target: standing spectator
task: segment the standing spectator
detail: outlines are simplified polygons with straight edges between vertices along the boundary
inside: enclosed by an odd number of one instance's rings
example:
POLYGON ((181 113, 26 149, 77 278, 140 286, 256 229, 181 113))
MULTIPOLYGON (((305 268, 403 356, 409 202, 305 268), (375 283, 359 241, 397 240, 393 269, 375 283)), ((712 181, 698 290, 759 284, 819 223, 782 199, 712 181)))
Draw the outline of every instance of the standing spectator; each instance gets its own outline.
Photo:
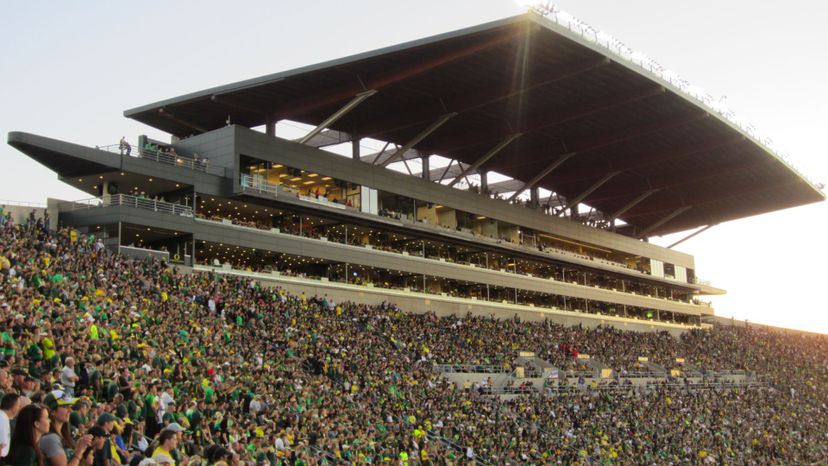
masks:
POLYGON ((72 397, 74 394, 75 385, 79 378, 75 371, 75 361, 73 357, 66 357, 65 364, 61 371, 60 377, 60 381, 64 388, 67 396, 72 397))
POLYGON ((131 146, 127 140, 126 141, 125 136, 122 136, 119 145, 120 154, 129 156, 131 153, 131 146))

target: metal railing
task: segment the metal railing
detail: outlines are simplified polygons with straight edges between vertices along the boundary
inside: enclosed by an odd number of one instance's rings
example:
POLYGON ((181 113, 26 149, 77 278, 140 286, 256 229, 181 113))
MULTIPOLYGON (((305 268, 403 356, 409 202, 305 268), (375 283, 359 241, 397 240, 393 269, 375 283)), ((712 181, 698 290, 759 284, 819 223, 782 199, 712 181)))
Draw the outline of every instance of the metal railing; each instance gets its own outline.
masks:
POLYGON ((7 200, 0 200, 0 206, 14 206, 23 207, 44 208, 48 206, 44 203, 23 201, 7 200))
POLYGON ((175 152, 163 151, 159 149, 153 149, 138 147, 137 144, 126 146, 119 144, 113 144, 102 146, 96 146, 96 149, 121 155, 126 155, 169 165, 176 166, 206 173, 208 169, 208 160, 186 155, 176 154, 175 152))
POLYGON ((691 392, 696 391, 730 389, 752 389, 769 387, 768 383, 764 381, 754 380, 748 380, 739 382, 711 381, 684 383, 669 383, 653 382, 642 385, 622 384, 600 384, 593 386, 588 384, 582 385, 569 385, 547 386, 544 393, 556 395, 578 395, 588 392, 628 392, 632 391, 643 392, 650 392, 654 390, 670 390, 691 392))
POLYGON ((181 216, 189 217, 193 217, 193 207, 129 195, 119 194, 117 195, 106 195, 99 198, 93 198, 59 204, 59 211, 73 211, 104 207, 117 206, 130 207, 181 216))
POLYGON ((435 372, 442 373, 509 373, 513 372, 513 369, 505 367, 501 365, 481 364, 436 364, 434 367, 435 372))
POLYGON ((240 180, 240 184, 243 191, 250 191, 262 193, 266 193, 278 196, 280 190, 278 185, 268 183, 264 177, 247 175, 248 174, 242 174, 240 180))

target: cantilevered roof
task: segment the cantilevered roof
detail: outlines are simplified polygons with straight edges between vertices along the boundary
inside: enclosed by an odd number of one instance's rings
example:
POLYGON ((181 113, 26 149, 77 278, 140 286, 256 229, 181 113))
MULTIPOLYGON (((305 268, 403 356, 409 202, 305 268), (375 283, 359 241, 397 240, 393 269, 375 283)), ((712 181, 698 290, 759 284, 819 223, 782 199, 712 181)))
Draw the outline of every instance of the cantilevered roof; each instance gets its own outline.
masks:
POLYGON ((126 116, 181 137, 210 131, 230 123, 253 127, 284 119, 318 125, 362 92, 377 91, 331 125, 331 130, 392 142, 404 148, 438 123, 443 123, 412 147, 421 153, 438 154, 468 164, 479 162, 479 171, 495 171, 589 205, 628 224, 632 235, 659 235, 824 200, 824 194, 755 139, 713 111, 683 94, 678 88, 537 15, 531 13, 345 58, 197 92, 125 111, 126 116), (483 157, 508 140, 507 146, 490 157, 483 157))

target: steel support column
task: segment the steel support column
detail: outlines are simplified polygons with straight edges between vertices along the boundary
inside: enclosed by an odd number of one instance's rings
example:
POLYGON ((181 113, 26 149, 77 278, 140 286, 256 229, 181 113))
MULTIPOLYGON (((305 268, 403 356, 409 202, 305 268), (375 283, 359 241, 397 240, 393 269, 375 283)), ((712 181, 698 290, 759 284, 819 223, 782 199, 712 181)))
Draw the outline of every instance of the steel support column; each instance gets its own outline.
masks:
POLYGON ((676 246, 696 236, 717 225, 717 224, 713 223, 708 225, 707 225, 700 229, 690 234, 668 246, 667 245, 667 249, 671 249, 676 246))
POLYGON ((436 121, 423 130, 403 146, 396 151, 388 158, 379 165, 385 167, 395 161, 409 150, 439 128, 441 126, 458 114, 453 112, 442 116, 436 121))
POLYGON ((303 144, 332 124, 344 116, 368 98, 376 94, 378 91, 374 89, 371 89, 358 94, 349 102, 326 119, 297 142, 303 144))
POLYGON ((598 189, 610 180, 622 172, 616 170, 615 172, 611 172, 606 175, 577 196, 569 200, 562 210, 558 213, 558 217, 565 211, 576 206, 584 200, 588 196, 598 189))
POLYGON ((688 210, 692 208, 692 206, 685 206, 675 210, 671 213, 644 229, 642 232, 638 234, 637 238, 641 239, 647 236, 651 232, 675 218, 688 210))
POLYGON ((270 136, 275 136, 275 130, 276 120, 271 116, 267 116, 265 122, 265 133, 270 136))
POLYGON ((545 177, 551 173, 570 158, 576 154, 576 152, 572 152, 561 155, 555 162, 553 162, 550 166, 543 170, 537 175, 527 182, 510 197, 507 201, 511 201, 518 197, 523 191, 533 186, 539 182, 545 177))
POLYGON ((429 155, 425 155, 421 157, 421 164, 422 166, 421 175, 423 179, 428 181, 429 180, 430 172, 429 155))
POLYGON ((358 138, 354 137, 351 142, 352 142, 352 158, 355 160, 360 160, 360 144, 361 140, 358 138))
POLYGON ((609 219, 612 221, 616 219, 621 215, 625 213, 636 205, 644 200, 651 195, 659 191, 658 189, 652 189, 647 191, 646 191, 610 215, 609 219))
POLYGON ((448 186, 451 187, 464 177, 478 169, 482 165, 501 151, 516 139, 522 135, 522 133, 516 133, 508 136, 496 145, 485 154, 470 165, 459 174, 448 186))

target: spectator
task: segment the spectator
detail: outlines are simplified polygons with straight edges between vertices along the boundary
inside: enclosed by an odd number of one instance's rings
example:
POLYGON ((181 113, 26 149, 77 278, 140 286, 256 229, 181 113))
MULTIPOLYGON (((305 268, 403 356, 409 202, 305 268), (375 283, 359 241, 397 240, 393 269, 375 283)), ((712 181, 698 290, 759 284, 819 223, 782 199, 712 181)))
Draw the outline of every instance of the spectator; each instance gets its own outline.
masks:
POLYGON ((38 443, 41 437, 49 432, 50 422, 48 410, 38 405, 34 404, 25 407, 18 414, 6 464, 14 466, 44 466, 45 464, 42 453, 38 447, 38 443))
POLYGON ((9 393, 4 395, 0 401, 0 458, 6 458, 9 452, 11 441, 11 432, 10 421, 15 419, 20 410, 19 394, 9 393))

